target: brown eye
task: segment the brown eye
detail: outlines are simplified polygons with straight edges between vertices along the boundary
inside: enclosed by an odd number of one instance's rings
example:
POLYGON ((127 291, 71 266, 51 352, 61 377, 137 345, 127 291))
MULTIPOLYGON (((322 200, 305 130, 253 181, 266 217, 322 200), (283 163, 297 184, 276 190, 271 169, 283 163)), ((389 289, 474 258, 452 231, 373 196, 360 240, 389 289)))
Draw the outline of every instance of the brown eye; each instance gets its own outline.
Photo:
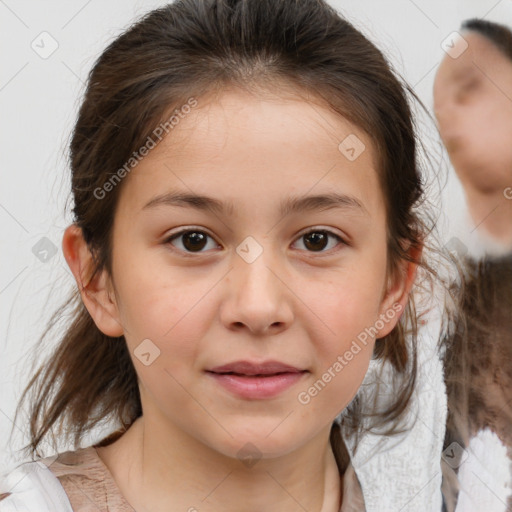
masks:
MULTIPOLYGON (((343 244, 345 243, 343 239, 339 236, 329 231, 325 230, 315 230, 307 233, 301 236, 298 240, 303 240, 305 248, 309 252, 328 252, 323 249, 329 246, 329 239, 334 239, 343 244)), ((340 244, 331 244, 330 248, 340 244)))
MULTIPOLYGON (((205 252, 201 250, 208 245, 208 239, 213 239, 205 232, 197 230, 185 230, 187 231, 182 231, 168 238, 165 243, 169 243, 181 250, 187 252, 205 252), (177 240, 182 243, 175 245, 173 242, 177 240)), ((217 247, 217 244, 213 243, 213 248, 217 247)))
POLYGON ((323 250, 326 246, 328 241, 328 237, 325 232, 314 232, 304 236, 305 244, 308 249, 315 251, 319 251, 323 250))

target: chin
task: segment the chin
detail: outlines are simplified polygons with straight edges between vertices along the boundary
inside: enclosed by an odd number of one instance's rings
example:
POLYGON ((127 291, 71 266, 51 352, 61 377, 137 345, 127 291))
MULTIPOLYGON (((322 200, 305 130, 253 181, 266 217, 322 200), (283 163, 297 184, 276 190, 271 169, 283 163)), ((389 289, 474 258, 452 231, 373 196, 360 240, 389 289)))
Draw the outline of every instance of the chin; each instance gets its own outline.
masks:
POLYGON ((292 432, 284 429, 280 432, 275 431, 269 434, 273 429, 248 429, 243 432, 237 433, 230 430, 233 437, 228 439, 224 438, 224 442, 222 446, 217 446, 216 450, 226 456, 240 460, 243 464, 249 461, 248 466, 260 459, 272 459, 282 457, 296 450, 301 446, 307 443, 308 439, 303 439, 297 431, 292 432))

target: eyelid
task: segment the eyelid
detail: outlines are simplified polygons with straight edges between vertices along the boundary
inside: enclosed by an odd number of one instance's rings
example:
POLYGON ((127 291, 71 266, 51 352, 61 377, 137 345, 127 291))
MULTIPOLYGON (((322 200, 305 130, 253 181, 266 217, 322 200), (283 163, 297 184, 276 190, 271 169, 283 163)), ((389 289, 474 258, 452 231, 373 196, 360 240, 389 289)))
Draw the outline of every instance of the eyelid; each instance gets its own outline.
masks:
POLYGON ((297 239, 303 236, 312 232, 320 231, 324 231, 328 233, 338 237, 346 243, 348 244, 349 236, 335 231, 335 228, 323 226, 322 225, 312 226, 313 227, 306 228, 297 235, 297 239))
POLYGON ((299 233, 294 240, 294 244, 303 237, 308 234, 316 232, 326 232, 328 236, 331 236, 338 239, 339 242, 336 247, 330 249, 326 251, 325 250, 319 251, 300 251, 310 255, 318 255, 315 257, 328 257, 333 255, 337 253, 340 249, 339 245, 347 247, 351 245, 349 241, 347 236, 339 234, 331 228, 324 227, 320 226, 313 226, 299 233))
MULTIPOLYGON (((173 239, 178 238, 179 236, 189 232, 193 232, 195 231, 199 232, 204 233, 208 236, 214 240, 217 245, 220 245, 215 236, 205 228, 198 226, 186 226, 184 227, 180 227, 178 231, 173 232, 166 234, 163 240, 163 243, 166 244, 170 243, 173 239)), ((195 254, 191 252, 187 252, 187 254, 195 254)), ((183 253, 184 251, 179 250, 183 253)))

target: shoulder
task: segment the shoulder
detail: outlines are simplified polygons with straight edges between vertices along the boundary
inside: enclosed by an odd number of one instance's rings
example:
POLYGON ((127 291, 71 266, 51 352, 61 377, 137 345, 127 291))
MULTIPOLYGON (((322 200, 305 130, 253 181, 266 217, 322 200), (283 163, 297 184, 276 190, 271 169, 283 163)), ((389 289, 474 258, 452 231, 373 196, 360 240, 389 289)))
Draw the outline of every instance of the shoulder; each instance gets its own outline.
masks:
POLYGON ((53 456, 22 464, 9 473, 4 475, 0 483, 0 512, 83 512, 91 510, 91 505, 98 510, 116 510, 116 512, 134 512, 132 508, 122 495, 108 469, 99 457, 95 445, 84 448, 63 452, 53 456))
POLYGON ((46 464, 46 458, 39 461, 31 461, 21 464, 9 472, 0 475, 0 512, 74 512, 63 488, 58 479, 50 470, 46 464))

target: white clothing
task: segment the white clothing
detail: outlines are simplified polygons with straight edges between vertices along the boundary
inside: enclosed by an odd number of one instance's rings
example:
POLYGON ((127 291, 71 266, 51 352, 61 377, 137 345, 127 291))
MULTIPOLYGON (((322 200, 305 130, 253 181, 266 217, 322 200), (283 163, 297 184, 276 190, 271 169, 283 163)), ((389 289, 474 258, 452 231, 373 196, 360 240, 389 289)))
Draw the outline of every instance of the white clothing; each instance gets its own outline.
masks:
POLYGON ((41 462, 30 461, 20 465, 10 472, 0 477, 0 493, 12 493, 8 497, 0 501, 0 512, 73 512, 72 508, 66 493, 56 476, 41 462))
POLYGON ((494 512, 506 512, 507 506, 507 499, 512 493, 511 485, 512 463, 508 458, 506 448, 501 442, 495 433, 486 428, 471 439, 459 469, 458 475, 461 488, 459 494, 455 512, 473 512, 477 511, 494 512))

